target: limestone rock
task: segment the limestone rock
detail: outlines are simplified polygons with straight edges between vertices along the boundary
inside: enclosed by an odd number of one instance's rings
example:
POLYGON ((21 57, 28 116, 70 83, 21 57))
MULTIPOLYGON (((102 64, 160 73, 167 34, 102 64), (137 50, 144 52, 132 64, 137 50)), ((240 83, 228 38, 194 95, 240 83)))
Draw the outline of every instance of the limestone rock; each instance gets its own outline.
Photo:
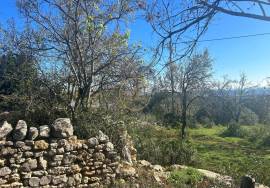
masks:
POLYGON ((24 151, 24 156, 28 158, 34 156, 34 153, 30 151, 26 151, 25 153, 24 151))
POLYGON ((0 140, 5 140, 5 138, 9 135, 13 128, 12 128, 11 124, 10 124, 6 121, 4 121, 2 125, 0 127, 0 140))
POLYGON ((75 179, 72 177, 68 177, 67 186, 70 187, 75 187, 76 183, 75 179))
POLYGON ((29 172, 37 168, 37 160, 35 159, 29 159, 24 163, 23 164, 21 167, 21 170, 25 172, 29 172))
POLYGON ((94 156, 95 160, 99 161, 103 161, 105 159, 105 155, 104 154, 99 152, 100 153, 95 153, 94 156))
POLYGON ((138 163, 140 166, 145 167, 150 167, 151 165, 151 163, 145 160, 139 160, 138 163))
POLYGON ((57 185, 62 183, 66 183, 68 181, 68 177, 67 179, 66 175, 59 175, 61 176, 56 176, 52 178, 52 181, 53 185, 57 185))
POLYGON ((255 188, 268 188, 270 187, 257 183, 255 183, 255 188))
POLYGON ((5 163, 5 159, 0 159, 0 167, 4 167, 5 163))
POLYGON ((207 178, 215 180, 215 181, 221 183, 219 184, 225 185, 229 187, 231 187, 233 182, 233 181, 232 177, 224 175, 219 174, 214 172, 202 169, 196 169, 200 172, 207 178))
POLYGON ((21 150, 26 152, 32 150, 32 148, 33 147, 29 146, 26 145, 22 147, 21 150))
POLYGON ((159 173, 158 175, 155 171, 153 174, 153 176, 154 180, 158 183, 161 183, 162 181, 159 175, 159 173))
POLYGON ((93 148, 94 147, 98 145, 99 143, 97 138, 93 137, 93 138, 88 139, 88 143, 89 147, 93 148))
POLYGON ((7 187, 11 188, 9 187, 16 188, 14 187, 18 188, 16 187, 22 187, 24 185, 22 183, 18 182, 14 182, 12 183, 7 187))
POLYGON ((39 136, 42 138, 48 138, 50 135, 50 127, 47 125, 42 125, 44 126, 40 126, 39 129, 39 136))
POLYGON ((64 156, 62 155, 55 155, 53 158, 54 161, 62 161, 64 156))
POLYGON ((2 167, 4 168, 0 168, 0 177, 5 176, 11 174, 11 171, 9 167, 2 167))
POLYGON ((130 151, 128 147, 129 146, 124 146, 122 150, 122 155, 124 160, 132 164, 132 160, 130 151))
POLYGON ((47 161, 42 158, 44 157, 39 157, 39 166, 42 170, 46 170, 47 168, 47 161))
POLYGON ((81 167, 80 169, 79 165, 75 164, 76 165, 71 165, 71 169, 72 173, 74 173, 75 174, 80 172, 81 171, 81 167))
POLYGON ((7 180, 2 178, 0 178, 0 186, 7 183, 7 180))
POLYGON ((51 128, 52 128, 52 136, 56 137, 57 138, 65 138, 69 137, 73 135, 73 127, 69 118, 58 118, 60 119, 56 119, 51 128))
POLYGON ((109 152, 114 150, 114 146, 111 142, 107 142, 109 143, 106 143, 106 148, 105 146, 106 150, 107 151, 109 152))
POLYGON ((67 165, 72 163, 76 160, 77 156, 72 154, 65 154, 62 162, 63 162, 64 165, 67 165))
POLYGON ((21 148, 25 147, 26 143, 25 145, 25 142, 21 141, 17 141, 15 144, 16 147, 21 148))
POLYGON ((35 176, 40 177, 46 174, 47 172, 42 170, 38 170, 36 171, 32 171, 32 175, 35 176))
POLYGON ((137 151, 135 147, 134 148, 133 143, 130 144, 133 144, 129 146, 129 148, 131 156, 132 161, 136 161, 137 159, 137 151))
POLYGON ((28 139, 31 140, 35 140, 38 136, 38 129, 35 127, 30 127, 29 130, 28 135, 28 139))
POLYGON ((109 141, 109 137, 106 135, 101 131, 99 131, 98 135, 98 139, 100 141, 98 142, 105 143, 109 141))
POLYGON ((22 140, 26 137, 27 131, 27 125, 25 121, 21 120, 19 120, 13 132, 13 139, 16 140, 22 140))
POLYGON ((89 188, 96 187, 100 187, 100 184, 97 182, 93 183, 92 183, 88 185, 89 188))
POLYGON ((34 149, 39 150, 44 150, 48 149, 49 145, 45 140, 39 140, 35 142, 34 145, 34 149))
POLYGON ((89 180, 89 177, 85 176, 84 176, 82 180, 83 183, 88 184, 89 180))
POLYGON ((16 181, 20 181, 20 175, 17 173, 15 173, 11 175, 10 180, 10 181, 15 182, 16 181))
POLYGON ((167 171, 163 172, 165 171, 154 171, 152 175, 153 179, 159 184, 162 185, 164 180, 167 180, 170 175, 170 172, 165 172, 167 171))
POLYGON ((56 150, 58 155, 59 154, 64 154, 65 152, 65 151, 64 147, 60 147, 62 148, 57 148, 56 150))
POLYGON ((51 181, 51 176, 44 176, 40 178, 40 185, 44 186, 42 185, 48 185, 51 181))
POLYGON ((163 171, 163 167, 159 165, 153 165, 152 169, 153 167, 153 170, 158 171, 163 171))
POLYGON ((169 167, 169 168, 171 171, 180 170, 188 168, 189 167, 182 165, 174 164, 169 167))
POLYGON ((3 141, 4 145, 7 146, 13 146, 14 145, 13 141, 3 141))
POLYGON ((82 174, 78 173, 73 176, 77 184, 81 183, 82 179, 82 174))
POLYGON ((70 167, 58 166, 59 167, 54 167, 49 169, 48 172, 50 174, 55 175, 59 175, 67 173, 68 170, 69 172, 70 167))
POLYGON ((10 147, 4 147, 6 148, 2 148, 0 151, 0 155, 5 156, 12 155, 16 153, 17 151, 17 149, 13 149, 10 147))
POLYGON ((134 177, 136 174, 136 169, 134 168, 130 165, 126 164, 122 164, 122 166, 121 164, 118 170, 118 174, 119 173, 121 177, 134 177))
POLYGON ((100 181, 100 178, 98 177, 90 177, 89 180, 91 182, 95 182, 100 181))
POLYGON ((40 182, 40 179, 37 177, 31 177, 29 180, 29 185, 32 187, 38 187, 40 182))
POLYGON ((24 141, 27 146, 33 146, 34 145, 34 141, 32 140, 26 140, 24 141))

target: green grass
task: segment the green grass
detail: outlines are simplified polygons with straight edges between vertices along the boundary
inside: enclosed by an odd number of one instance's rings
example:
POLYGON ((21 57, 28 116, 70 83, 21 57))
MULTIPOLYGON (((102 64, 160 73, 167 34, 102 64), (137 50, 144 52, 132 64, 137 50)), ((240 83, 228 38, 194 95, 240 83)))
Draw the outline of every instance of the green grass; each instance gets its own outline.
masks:
POLYGON ((189 134, 191 141, 195 146, 198 151, 198 157, 199 161, 195 165, 196 167, 210 170, 224 174, 230 175, 239 180, 242 175, 249 174, 253 175, 258 182, 270 185, 270 150, 266 148, 262 149, 258 149, 255 144, 248 140, 243 138, 229 137, 222 137, 220 136, 225 129, 224 127, 215 127, 213 128, 202 128, 191 130, 189 130, 189 134))
MULTIPOLYGON (((231 175, 237 182, 244 174, 249 174, 254 176, 257 182, 270 186, 270 148, 264 147, 265 148, 258 147, 254 141, 247 138, 227 137, 221 137, 222 134, 226 128, 221 126, 217 126, 212 128, 208 128, 188 129, 188 138, 193 147, 195 147, 197 151, 197 155, 195 163, 192 164, 193 167, 205 169, 226 175, 231 175)), ((180 141, 179 130, 160 127, 156 126, 151 128, 133 128, 132 136, 140 137, 141 140, 151 138, 155 140, 161 139, 170 142, 172 139, 180 141)), ((252 127, 243 127, 252 130, 252 127)))
POLYGON ((203 180, 203 175, 197 170, 193 168, 186 168, 188 169, 178 170, 171 172, 168 179, 170 183, 174 184, 177 187, 183 187, 187 185, 189 185, 193 187, 199 183, 199 182, 203 180))

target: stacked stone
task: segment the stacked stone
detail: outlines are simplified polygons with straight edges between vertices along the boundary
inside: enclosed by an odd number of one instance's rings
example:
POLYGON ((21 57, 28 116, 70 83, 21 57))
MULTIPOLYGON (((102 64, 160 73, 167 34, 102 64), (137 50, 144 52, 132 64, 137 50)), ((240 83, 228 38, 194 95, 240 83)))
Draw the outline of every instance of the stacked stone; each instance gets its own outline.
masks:
POLYGON ((87 140, 79 140, 73 133, 73 128, 69 119, 65 118, 58 119, 50 126, 45 125, 38 128, 32 127, 28 128, 26 122, 21 120, 17 124, 14 130, 11 125, 5 122, 0 127, 0 187, 70 187, 99 187, 100 185, 109 184, 115 179, 117 169, 119 165, 119 158, 113 146, 108 137, 100 131, 98 135, 87 140))

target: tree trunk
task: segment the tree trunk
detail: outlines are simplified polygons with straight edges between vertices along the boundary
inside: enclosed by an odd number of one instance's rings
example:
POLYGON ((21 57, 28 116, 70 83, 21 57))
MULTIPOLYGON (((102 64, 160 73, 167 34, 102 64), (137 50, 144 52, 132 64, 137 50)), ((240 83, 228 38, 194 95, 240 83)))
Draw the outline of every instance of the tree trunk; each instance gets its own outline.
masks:
POLYGON ((175 103, 174 100, 174 92, 175 94, 174 85, 174 75, 173 73, 174 69, 172 59, 173 51, 172 40, 170 37, 169 48, 169 62, 170 76, 171 92, 171 111, 174 115, 175 111, 174 104, 175 103))
POLYGON ((184 139, 186 135, 186 132, 185 132, 187 124, 187 116, 186 118, 187 114, 187 98, 186 91, 183 91, 182 106, 182 126, 181 133, 182 139, 184 139))
POLYGON ((175 104, 174 99, 174 92, 175 94, 174 87, 174 83, 173 74, 173 70, 171 70, 171 98, 172 112, 174 115, 175 111, 174 104, 175 106, 174 102, 175 104))

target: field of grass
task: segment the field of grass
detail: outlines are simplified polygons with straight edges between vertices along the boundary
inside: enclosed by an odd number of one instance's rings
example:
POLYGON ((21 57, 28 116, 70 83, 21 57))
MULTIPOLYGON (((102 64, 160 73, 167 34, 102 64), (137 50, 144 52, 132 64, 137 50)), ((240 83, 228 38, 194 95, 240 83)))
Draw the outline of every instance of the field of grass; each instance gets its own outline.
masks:
POLYGON ((220 137, 225 128, 223 127, 214 127, 212 128, 205 128, 193 129, 189 130, 189 135, 193 144, 198 151, 198 161, 195 165, 196 167, 210 170, 224 174, 230 175, 239 180, 241 176, 246 174, 250 174, 254 176, 258 182, 268 185, 270 185, 270 148, 258 148, 255 144, 248 140, 243 138, 229 137, 220 137))
MULTIPOLYGON (((251 140, 246 138, 226 137, 221 136, 226 127, 216 126, 212 128, 208 128, 188 129, 188 135, 189 143, 197 150, 196 159, 191 165, 196 168, 200 168, 209 170, 226 175, 232 176, 236 181, 240 180, 241 176, 248 174, 254 176, 257 182, 270 186, 270 147, 259 147, 251 140)), ((164 127, 153 126, 153 128, 147 128, 144 130, 141 128, 133 130, 132 136, 140 137, 141 140, 145 139, 146 140, 152 138, 156 140, 160 139, 164 141, 177 140, 180 142, 178 129, 162 128, 164 127)))

